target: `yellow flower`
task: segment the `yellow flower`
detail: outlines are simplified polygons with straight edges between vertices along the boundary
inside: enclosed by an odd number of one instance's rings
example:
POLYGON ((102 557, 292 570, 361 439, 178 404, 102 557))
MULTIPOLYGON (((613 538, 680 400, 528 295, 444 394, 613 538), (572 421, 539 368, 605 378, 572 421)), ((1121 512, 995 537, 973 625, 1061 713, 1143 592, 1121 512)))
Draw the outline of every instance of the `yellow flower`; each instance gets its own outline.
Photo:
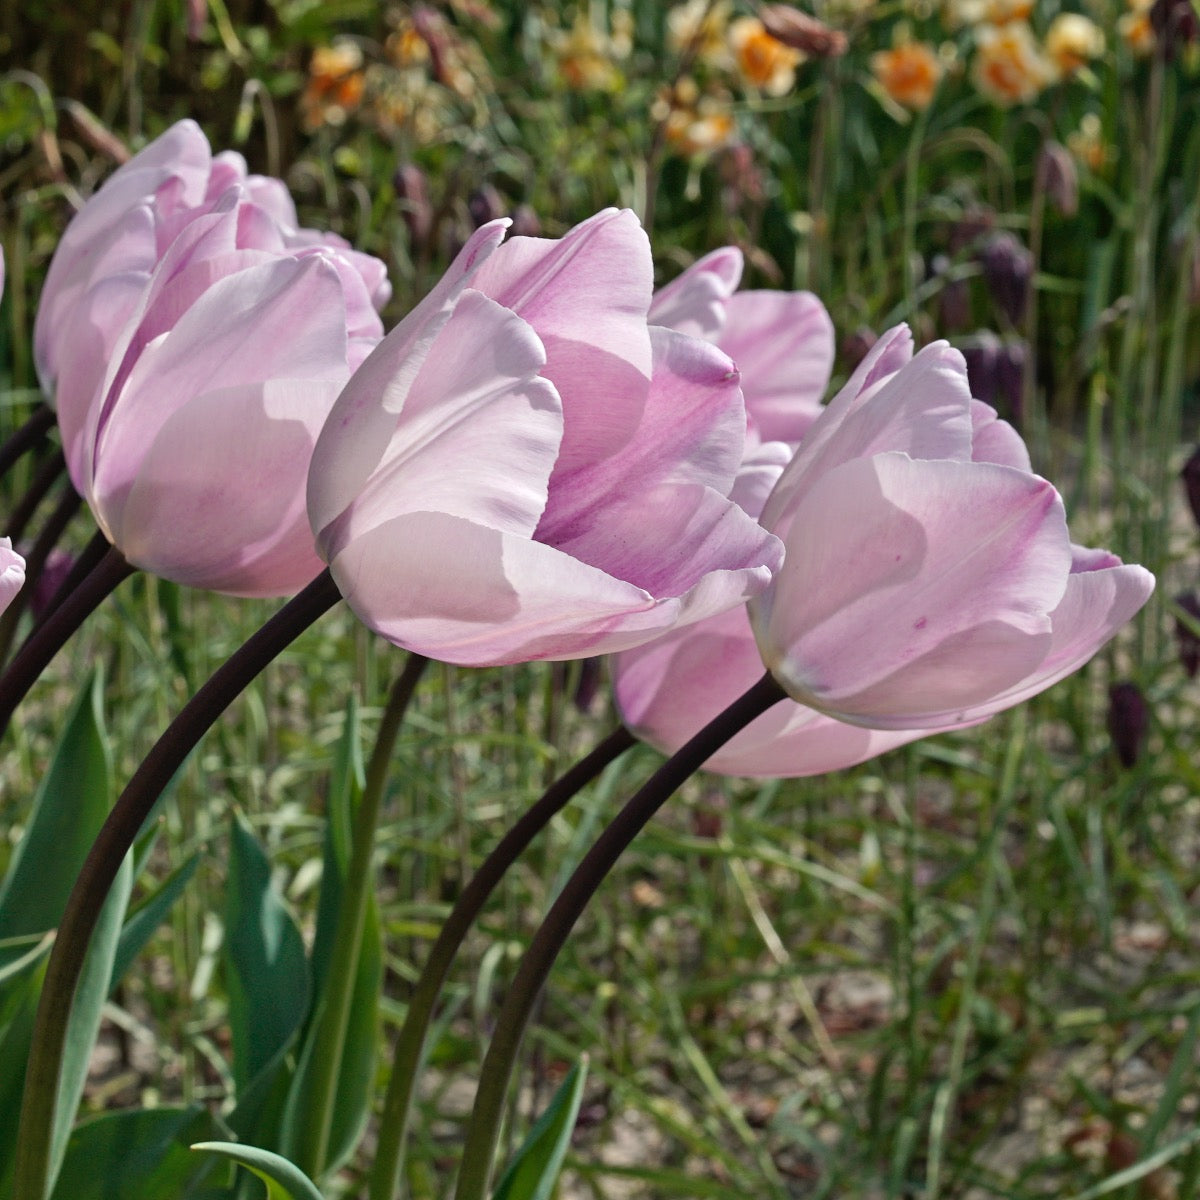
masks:
POLYGON ((1095 113, 1087 113, 1081 120, 1079 129, 1070 133, 1067 138, 1068 147, 1074 157, 1093 172, 1099 172, 1105 165, 1108 158, 1108 148, 1104 142, 1101 121, 1095 113))
POLYGON ((967 26, 973 27, 981 24, 1001 26, 1014 22, 1027 21, 1033 10, 1033 0, 950 0, 948 16, 951 27, 956 28, 967 26))
POLYGON ((930 104, 944 71, 943 65, 932 47, 923 42, 904 42, 889 50, 879 51, 871 56, 871 69, 877 80, 890 97, 898 103, 912 109, 924 109, 930 104))
POLYGON ((727 0, 716 0, 715 4, 707 0, 688 0, 684 4, 671 8, 667 15, 667 28, 669 42, 675 51, 692 53, 700 61, 718 69, 730 66, 726 37, 731 6, 727 0))
POLYGON ((360 103, 364 89, 363 56, 358 44, 347 40, 314 49, 309 66, 309 78, 300 100, 304 124, 308 129, 317 129, 321 124, 340 125, 360 103))
POLYGON ((711 94, 701 95, 695 81, 685 76, 672 88, 662 89, 651 110, 652 118, 662 122, 667 143, 679 154, 690 157, 709 154, 726 146, 732 138, 735 128, 728 96, 711 94))
POLYGON ((1151 0, 1129 0, 1128 6, 1130 10, 1119 18, 1117 24, 1118 32, 1134 55, 1147 58, 1153 51, 1156 43, 1156 38, 1150 18, 1151 0))
POLYGON ((1045 37, 1045 50, 1062 75, 1070 75, 1092 60, 1103 54, 1105 46, 1104 35, 1097 25, 1084 15, 1077 13, 1060 13, 1051 24, 1045 37))
POLYGON ((978 46, 972 66, 972 78, 979 91, 994 102, 1004 106, 1033 100, 1053 78, 1053 67, 1043 55, 1028 25, 1022 22, 1012 22, 1001 27, 981 27, 976 34, 978 46))
POLYGON ((577 16, 569 35, 560 35, 557 47, 559 73, 570 88, 581 91, 606 91, 615 89, 620 84, 621 76, 613 61, 613 51, 610 39, 595 27, 584 12, 577 16))
POLYGON ((745 82, 769 95, 778 96, 787 93, 795 83, 795 67, 804 59, 800 52, 771 36, 757 17, 741 17, 729 25, 729 41, 738 70, 745 82))

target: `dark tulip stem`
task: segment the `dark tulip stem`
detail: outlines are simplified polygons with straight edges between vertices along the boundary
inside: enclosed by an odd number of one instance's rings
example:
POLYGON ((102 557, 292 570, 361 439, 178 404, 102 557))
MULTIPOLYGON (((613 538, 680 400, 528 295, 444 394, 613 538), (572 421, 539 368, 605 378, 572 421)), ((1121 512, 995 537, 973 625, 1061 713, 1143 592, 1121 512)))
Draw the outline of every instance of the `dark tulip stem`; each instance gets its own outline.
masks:
POLYGON ((38 466, 26 492, 14 506, 6 524, 0 534, 9 537, 13 543, 19 541, 38 507, 65 469, 65 459, 60 449, 55 451, 38 466))
POLYGON ((417 1073, 424 1054, 427 1036, 441 991, 462 942, 497 885, 530 843, 572 798, 637 741, 623 725, 612 732, 589 753, 549 786, 541 798, 509 829, 464 888, 437 937, 411 997, 394 1052, 392 1069, 381 1118, 378 1143, 370 1179, 370 1200, 392 1200, 399 1193, 400 1175, 417 1073))
POLYGON ((22 455, 37 445, 40 441, 54 425, 56 418, 54 411, 44 404, 40 404, 22 426, 17 429, 0 447, 0 476, 3 476, 22 455))
POLYGON ((99 529, 82 551, 77 556, 65 578, 46 603, 37 623, 42 625, 56 609, 81 585, 83 581, 107 554, 110 545, 104 533, 99 529))
POLYGON ((7 728, 15 709, 57 653, 83 622, 134 569, 115 548, 110 548, 105 556, 71 596, 28 637, 0 677, 0 737, 7 728))
POLYGON ((556 899, 522 959, 499 1014, 493 1038, 482 1065, 474 1108, 466 1136, 454 1200, 484 1200, 488 1193, 494 1154, 509 1088, 525 1029, 550 971, 579 917, 622 853, 679 786, 736 733, 787 695, 768 673, 672 756, 626 804, 589 850, 556 899))
POLYGON ((341 598, 327 569, 244 643, 193 696, 144 759, 107 818, 89 852, 67 902, 48 963, 34 1026, 18 1133, 13 1200, 46 1200, 49 1182, 51 1143, 62 1057, 72 1004, 94 927, 119 868, 160 795, 202 737, 226 709, 272 660, 341 598))

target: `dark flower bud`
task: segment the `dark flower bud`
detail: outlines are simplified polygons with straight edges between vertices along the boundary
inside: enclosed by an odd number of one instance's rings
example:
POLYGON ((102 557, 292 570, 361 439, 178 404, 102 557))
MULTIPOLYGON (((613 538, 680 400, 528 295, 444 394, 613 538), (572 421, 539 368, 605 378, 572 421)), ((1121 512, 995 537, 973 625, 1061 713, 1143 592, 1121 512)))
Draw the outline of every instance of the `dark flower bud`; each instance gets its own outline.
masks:
POLYGON ((812 16, 790 5, 780 4, 768 4, 760 7, 759 16, 765 30, 774 39, 798 50, 810 57, 821 58, 840 56, 846 52, 848 42, 844 33, 830 28, 812 16))
POLYGON ((51 549, 35 582, 29 598, 29 610, 35 620, 40 620, 50 603, 69 576, 74 565, 74 556, 63 550, 55 548, 51 549))
POLYGON ((1185 592, 1175 596, 1175 604, 1192 620, 1188 621, 1178 614, 1175 619, 1175 628, 1179 657, 1188 678, 1195 678, 1200 666, 1200 621, 1200 597, 1194 592, 1185 592))
POLYGON ((1136 684, 1126 681, 1110 685, 1107 727, 1119 760, 1126 769, 1132 768, 1141 756, 1149 729, 1149 711, 1144 696, 1136 684))
POLYGON ((960 348, 966 363, 969 386, 972 396, 989 404, 995 405, 998 388, 998 364, 1002 350, 1002 345, 997 335, 991 331, 981 330, 962 342, 960 348))
POLYGON ((1200 36, 1200 20, 1191 0, 1154 0, 1150 13, 1150 23, 1155 35, 1158 52, 1166 62, 1173 61, 1180 48, 1195 43, 1200 36))
POLYGON ((511 213, 512 224, 510 230, 511 236, 523 236, 536 237, 541 235, 541 224, 540 219, 532 206, 526 203, 520 203, 511 213))
POLYGON ((408 230, 411 242, 415 246, 423 245, 429 239, 433 223, 433 211, 429 197, 427 179, 423 171, 414 164, 406 163, 398 167, 393 176, 393 186, 404 222, 408 230))
POLYGON ((970 296, 967 280, 947 277, 953 266, 951 258, 944 254, 936 254, 930 262, 930 278, 945 277, 943 285, 938 295, 938 326, 943 332, 952 333, 968 327, 970 320, 970 296))
POLYGON ((962 215, 950 228, 949 247, 951 254, 955 254, 971 246, 992 229, 995 221, 994 213, 989 209, 981 207, 970 207, 965 210, 962 215))
POLYGON ((1078 210, 1078 176, 1073 155, 1057 140, 1048 140, 1042 144, 1037 167, 1039 181, 1047 196, 1057 211, 1064 216, 1074 216, 1078 210))
POLYGON ((1004 417, 1012 422, 1018 429, 1022 426, 1024 411, 1024 379, 1027 356, 1027 345, 1022 339, 1013 339, 1002 345, 996 363, 996 380, 995 405, 1004 417))
POLYGON ((844 338, 841 346, 843 358, 848 369, 852 371, 865 357, 877 340, 877 334, 868 327, 860 326, 855 332, 844 338))
POLYGON ((496 188, 489 183, 485 183, 475 190, 468 198, 467 203, 468 211, 476 229, 491 221, 505 215, 507 207, 496 188))
POLYGON ((997 307, 1013 326, 1019 326, 1025 314, 1033 272, 1033 256, 1012 232, 998 231, 987 238, 978 254, 977 259, 982 268, 986 285, 997 307))
POLYGON ((1190 509, 1197 524, 1200 527, 1200 446, 1197 446, 1180 471, 1190 509))

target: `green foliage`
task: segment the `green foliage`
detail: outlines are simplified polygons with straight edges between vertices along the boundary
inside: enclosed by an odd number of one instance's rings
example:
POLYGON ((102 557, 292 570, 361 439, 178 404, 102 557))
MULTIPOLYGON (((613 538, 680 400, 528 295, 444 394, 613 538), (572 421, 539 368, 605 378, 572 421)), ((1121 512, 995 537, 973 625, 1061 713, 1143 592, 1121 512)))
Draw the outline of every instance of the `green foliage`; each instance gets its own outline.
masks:
POLYGON ((266 1200, 323 1200, 320 1192, 300 1169, 278 1154, 241 1144, 210 1141, 193 1144, 192 1150, 224 1156, 244 1166, 264 1182, 266 1189, 266 1200))

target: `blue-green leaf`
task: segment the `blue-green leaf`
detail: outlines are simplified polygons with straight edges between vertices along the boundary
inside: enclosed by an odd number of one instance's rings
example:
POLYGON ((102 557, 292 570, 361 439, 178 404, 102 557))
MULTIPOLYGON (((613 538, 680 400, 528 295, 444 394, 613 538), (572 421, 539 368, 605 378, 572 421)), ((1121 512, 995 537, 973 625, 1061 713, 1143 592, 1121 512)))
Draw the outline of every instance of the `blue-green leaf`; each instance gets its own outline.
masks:
POLYGON ((226 961, 234 1078, 240 1090, 256 1077, 295 1036, 307 1013, 309 1001, 309 971, 301 936, 272 882, 269 861, 250 829, 236 816, 231 825, 224 956, 226 961))
POLYGON ((112 974, 113 986, 118 982, 161 923, 192 877, 201 860, 198 852, 188 859, 161 884, 158 889, 141 903, 129 914, 121 933, 112 974))
POLYGON ((493 1200, 549 1200, 566 1155, 579 1111, 587 1069, 587 1059, 584 1055, 573 1067, 517 1152, 493 1194, 493 1200))
POLYGON ((249 1169, 265 1183, 267 1200, 323 1200, 320 1191, 297 1166, 278 1154, 237 1143, 217 1142, 200 1142, 192 1146, 193 1150, 213 1153, 227 1157, 249 1169))
POLYGON ((163 1108, 106 1114, 81 1123, 71 1134, 62 1167, 50 1200, 178 1200, 187 1186, 209 1168, 188 1151, 196 1137, 211 1137, 217 1130, 213 1117, 197 1105, 189 1108, 163 1108))

